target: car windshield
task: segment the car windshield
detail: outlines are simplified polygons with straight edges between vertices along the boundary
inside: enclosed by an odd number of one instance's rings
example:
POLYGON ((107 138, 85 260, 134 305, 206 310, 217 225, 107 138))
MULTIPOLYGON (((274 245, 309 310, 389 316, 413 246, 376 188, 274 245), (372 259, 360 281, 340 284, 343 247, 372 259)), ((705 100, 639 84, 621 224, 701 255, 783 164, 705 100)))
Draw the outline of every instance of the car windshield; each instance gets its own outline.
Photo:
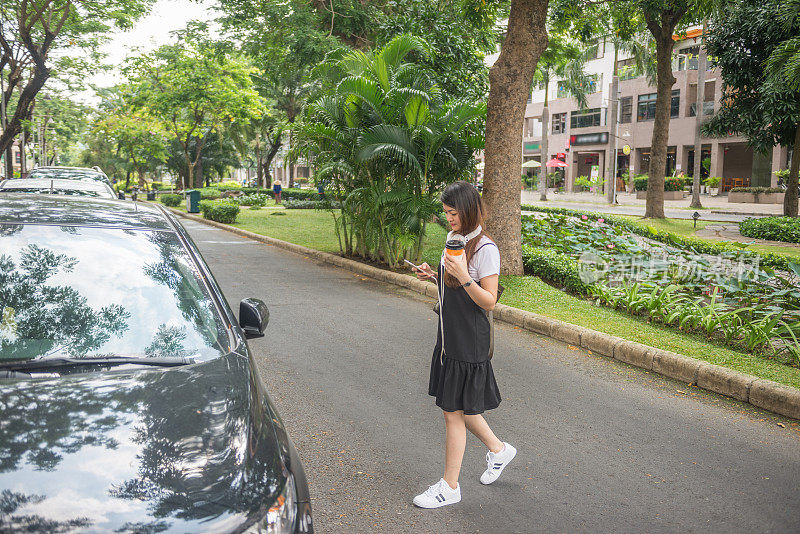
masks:
POLYGON ((108 182, 108 178, 104 175, 96 171, 89 169, 79 169, 57 168, 53 169, 50 168, 46 169, 33 169, 28 176, 28 178, 42 179, 47 178, 78 180, 108 182))
POLYGON ((87 189, 36 187, 15 186, 5 186, 0 188, 0 192, 26 193, 45 194, 53 194, 77 196, 104 198, 115 198, 108 192, 101 189, 87 189))
POLYGON ((227 351, 228 341, 227 331, 192 259, 175 232, 67 226, 0 224, 0 361, 55 357, 91 358, 112 356, 153 357, 179 356, 205 360, 227 351))

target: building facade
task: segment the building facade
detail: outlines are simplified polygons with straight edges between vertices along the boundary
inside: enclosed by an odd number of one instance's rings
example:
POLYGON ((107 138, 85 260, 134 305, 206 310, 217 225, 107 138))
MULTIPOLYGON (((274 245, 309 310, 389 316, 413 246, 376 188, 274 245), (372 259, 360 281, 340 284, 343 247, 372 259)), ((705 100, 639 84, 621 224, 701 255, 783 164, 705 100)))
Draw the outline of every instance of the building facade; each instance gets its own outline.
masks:
MULTIPOLYGON (((610 129, 608 115, 610 89, 615 57, 612 43, 601 40, 585 70, 595 79, 586 109, 580 109, 574 99, 567 96, 556 79, 550 85, 548 107, 550 115, 547 156, 543 158, 541 152, 542 127, 541 120, 544 97, 544 89, 534 91, 527 105, 523 135, 523 161, 559 158, 568 164, 563 177, 564 191, 573 191, 578 176, 590 176, 594 167, 601 177, 606 177, 608 148, 617 150, 617 176, 628 174, 644 174, 648 172, 655 106, 656 88, 649 84, 646 76, 633 76, 632 59, 620 53, 617 59, 619 78, 619 111, 616 137, 610 129)), ((680 40, 676 37, 673 73, 677 81, 673 87, 667 153, 666 175, 693 174, 697 91, 699 42, 703 30, 698 28, 690 31, 680 40)), ((706 161, 702 176, 721 176, 723 192, 734 186, 774 186, 778 183, 774 172, 788 167, 790 154, 786 147, 777 147, 767 156, 752 152, 742 136, 730 136, 723 138, 701 138, 702 148, 701 159, 706 161)), ((703 115, 710 116, 718 110, 722 92, 722 82, 718 68, 706 72, 703 115)))

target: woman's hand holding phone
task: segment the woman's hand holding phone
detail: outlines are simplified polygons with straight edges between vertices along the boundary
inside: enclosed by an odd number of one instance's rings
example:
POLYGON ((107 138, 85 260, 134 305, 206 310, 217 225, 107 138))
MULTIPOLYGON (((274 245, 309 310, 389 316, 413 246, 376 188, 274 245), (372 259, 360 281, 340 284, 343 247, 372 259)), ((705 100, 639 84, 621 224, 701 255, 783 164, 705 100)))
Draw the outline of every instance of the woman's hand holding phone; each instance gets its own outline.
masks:
POLYGON ((416 273, 418 279, 423 280, 428 280, 435 277, 436 273, 432 269, 427 262, 423 262, 423 263, 417 266, 412 267, 412 271, 416 273))

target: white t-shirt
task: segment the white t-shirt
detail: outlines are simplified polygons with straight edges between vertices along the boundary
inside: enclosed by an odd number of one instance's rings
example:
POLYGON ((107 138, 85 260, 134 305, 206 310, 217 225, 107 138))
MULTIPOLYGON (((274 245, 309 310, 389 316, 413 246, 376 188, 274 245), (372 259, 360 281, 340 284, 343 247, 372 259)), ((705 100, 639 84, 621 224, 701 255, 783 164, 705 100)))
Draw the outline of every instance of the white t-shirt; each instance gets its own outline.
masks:
POLYGON ((478 281, 487 276, 495 275, 499 275, 500 269, 500 255, 498 247, 489 237, 484 235, 480 239, 476 247, 476 250, 471 259, 468 265, 468 273, 473 280, 478 281))

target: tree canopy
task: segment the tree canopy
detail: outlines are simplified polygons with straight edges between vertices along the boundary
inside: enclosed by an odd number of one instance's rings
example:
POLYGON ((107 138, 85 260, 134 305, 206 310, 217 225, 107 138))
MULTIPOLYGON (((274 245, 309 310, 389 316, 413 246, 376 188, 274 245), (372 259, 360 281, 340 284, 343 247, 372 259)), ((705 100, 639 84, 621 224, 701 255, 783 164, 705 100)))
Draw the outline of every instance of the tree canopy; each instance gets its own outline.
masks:
POLYGON ((759 3, 737 0, 729 3, 725 13, 721 13, 710 20, 707 39, 709 53, 715 57, 715 63, 721 70, 725 95, 719 112, 704 126, 705 134, 721 136, 734 132, 744 134, 753 150, 768 153, 775 145, 794 146, 792 172, 788 181, 784 207, 784 215, 798 216, 797 190, 798 174, 797 170, 800 157, 800 67, 800 57, 795 50, 800 49, 800 0, 791 0, 787 3, 775 0, 759 3), (783 13, 784 17, 776 17, 776 13, 783 13))

